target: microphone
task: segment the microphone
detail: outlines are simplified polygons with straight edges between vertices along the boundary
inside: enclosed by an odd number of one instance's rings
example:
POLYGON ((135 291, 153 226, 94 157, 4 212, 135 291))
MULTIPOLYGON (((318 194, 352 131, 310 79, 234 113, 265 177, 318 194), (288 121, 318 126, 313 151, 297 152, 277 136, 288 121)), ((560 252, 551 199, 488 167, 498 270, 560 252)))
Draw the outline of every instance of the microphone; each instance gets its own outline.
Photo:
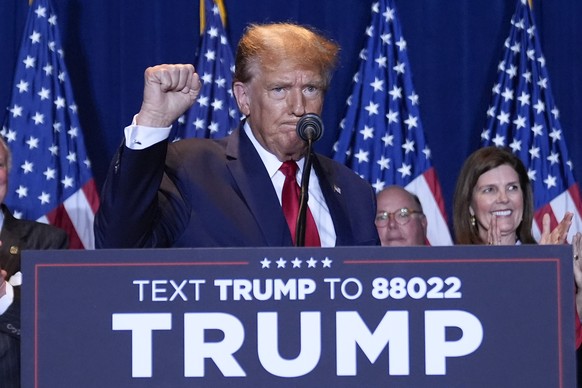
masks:
POLYGON ((319 140, 322 136, 323 132, 323 123, 319 115, 312 113, 307 113, 299 119, 296 129, 298 135, 302 140, 307 141, 315 142, 319 140))

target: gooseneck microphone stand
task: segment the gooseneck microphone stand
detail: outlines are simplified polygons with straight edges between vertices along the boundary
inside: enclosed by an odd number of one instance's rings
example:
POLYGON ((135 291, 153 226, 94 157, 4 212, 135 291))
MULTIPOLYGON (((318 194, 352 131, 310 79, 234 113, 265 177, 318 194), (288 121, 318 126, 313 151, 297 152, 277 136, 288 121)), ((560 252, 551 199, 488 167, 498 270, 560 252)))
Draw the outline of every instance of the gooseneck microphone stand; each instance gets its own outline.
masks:
POLYGON ((307 143, 307 151, 305 157, 305 161, 302 176, 299 204, 299 209, 296 226, 296 246, 301 247, 305 246, 306 218, 309 194, 308 191, 310 175, 312 164, 312 147, 313 143, 321 138, 323 131, 323 124, 321 119, 317 114, 309 113, 300 118, 297 124, 297 135, 307 143))
POLYGON ((312 159, 312 139, 308 139, 308 148, 306 153, 304 166, 302 174, 302 182, 300 191, 299 208, 298 216, 296 226, 296 246, 301 247, 305 246, 306 217, 306 213, 308 206, 308 201, 309 195, 308 190, 312 159))

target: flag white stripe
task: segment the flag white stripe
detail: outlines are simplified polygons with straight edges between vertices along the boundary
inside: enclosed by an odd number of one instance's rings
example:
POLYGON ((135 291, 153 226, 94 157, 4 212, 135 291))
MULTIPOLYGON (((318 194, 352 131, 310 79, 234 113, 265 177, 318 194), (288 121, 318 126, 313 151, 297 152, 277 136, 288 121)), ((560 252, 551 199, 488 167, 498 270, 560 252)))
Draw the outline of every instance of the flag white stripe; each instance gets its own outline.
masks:
POLYGON ((534 219, 534 221, 532 224, 532 234, 535 240, 539 242, 541 237, 541 229, 542 228, 538 227, 537 221, 536 223, 534 219))
MULTIPOLYGON (((574 214, 570 228, 568 233, 567 242, 570 243, 573 237, 578 231, 582 230, 582 216, 576 209, 574 197, 573 199, 568 190, 564 192, 549 202, 552 214, 559 223, 563 218, 566 212, 569 211, 574 214)), ((541 237, 542 225, 534 221, 532 228, 533 237, 539 242, 541 237)))
POLYGON ((571 211, 574 215, 571 226, 569 230, 568 237, 568 242, 570 242, 575 233, 582 230, 582 220, 581 216, 576 209, 576 205, 574 200, 567 190, 552 200, 550 201, 550 205, 557 221, 561 221, 567 211, 571 211))
POLYGON ((428 226, 427 229, 427 238, 431 246, 448 245, 452 245, 452 240, 449 232, 448 231, 448 226, 443 216, 440 211, 438 204, 435 199, 435 195, 431 190, 423 174, 422 174, 408 184, 405 188, 418 196, 421 201, 422 207, 427 219, 428 226))
POLYGON ((48 219, 44 214, 43 216, 37 219, 36 221, 41 223, 50 224, 50 223, 48 219))
POLYGON ((91 206, 86 197, 84 191, 80 189, 64 201, 63 204, 80 239, 86 249, 94 249, 95 246, 94 241, 94 233, 93 229, 94 221, 94 213, 90 210, 91 206))

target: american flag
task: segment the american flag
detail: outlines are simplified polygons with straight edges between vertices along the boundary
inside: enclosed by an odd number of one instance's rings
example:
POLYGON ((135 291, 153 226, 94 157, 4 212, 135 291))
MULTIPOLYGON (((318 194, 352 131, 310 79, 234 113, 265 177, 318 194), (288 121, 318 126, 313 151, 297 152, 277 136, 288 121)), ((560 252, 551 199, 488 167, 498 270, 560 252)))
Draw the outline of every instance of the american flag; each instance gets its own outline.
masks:
POLYGON ((574 233, 582 230, 582 202, 579 188, 573 177, 573 165, 568 156, 564 133, 559 121, 559 112, 553 100, 546 63, 542 52, 531 9, 525 0, 518 0, 516 10, 511 20, 510 34, 505 43, 505 51, 502 59, 498 66, 498 79, 493 88, 492 100, 487 112, 487 125, 481 134, 482 146, 493 145, 500 147, 509 147, 524 163, 533 186, 535 213, 535 221, 533 227, 533 235, 539 239, 542 225, 542 218, 545 213, 551 214, 552 230, 568 211, 574 213, 574 219, 568 235, 569 242, 574 233))
POLYGON ((17 218, 30 219, 52 224, 66 230, 69 235, 71 248, 94 249, 93 220, 99 201, 84 143, 82 130, 80 126, 72 89, 63 57, 63 52, 57 24, 57 16, 50 0, 36 0, 30 8, 19 53, 11 99, 1 133, 11 149, 12 157, 12 166, 9 176, 9 188, 5 202, 17 218))
POLYGON ((428 222, 427 240, 432 245, 451 245, 452 241, 446 219, 444 204, 439 181, 430 161, 431 152, 425 141, 419 111, 419 97, 414 90, 411 71, 406 50, 407 46, 402 34, 393 0, 381 0, 372 4, 372 22, 366 31, 367 41, 365 48, 361 51, 359 69, 353 79, 353 91, 347 102, 347 113, 340 126, 341 130, 339 139, 334 148, 334 159, 345 164, 371 183, 377 192, 392 184, 400 185, 419 196, 428 222))
POLYGON ((170 136, 173 141, 191 137, 206 138, 219 138, 225 136, 237 128, 240 121, 240 114, 232 92, 232 84, 234 68, 233 52, 227 39, 219 8, 213 0, 202 0, 201 7, 204 5, 205 28, 200 40, 196 70, 200 76, 202 84, 202 90, 194 105, 183 115, 179 119, 175 125, 170 136))

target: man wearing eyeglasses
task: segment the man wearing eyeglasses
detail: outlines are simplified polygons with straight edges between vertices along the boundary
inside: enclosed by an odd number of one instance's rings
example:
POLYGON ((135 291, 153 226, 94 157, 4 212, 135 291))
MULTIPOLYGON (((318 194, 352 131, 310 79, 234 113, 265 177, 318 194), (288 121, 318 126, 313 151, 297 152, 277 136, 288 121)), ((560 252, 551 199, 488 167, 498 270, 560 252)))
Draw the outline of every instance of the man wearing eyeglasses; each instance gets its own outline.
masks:
POLYGON ((427 220, 423 212, 420 201, 417 196, 412 194, 400 186, 390 186, 377 194, 377 210, 375 222, 381 242, 381 246, 405 246, 426 245, 427 220))

